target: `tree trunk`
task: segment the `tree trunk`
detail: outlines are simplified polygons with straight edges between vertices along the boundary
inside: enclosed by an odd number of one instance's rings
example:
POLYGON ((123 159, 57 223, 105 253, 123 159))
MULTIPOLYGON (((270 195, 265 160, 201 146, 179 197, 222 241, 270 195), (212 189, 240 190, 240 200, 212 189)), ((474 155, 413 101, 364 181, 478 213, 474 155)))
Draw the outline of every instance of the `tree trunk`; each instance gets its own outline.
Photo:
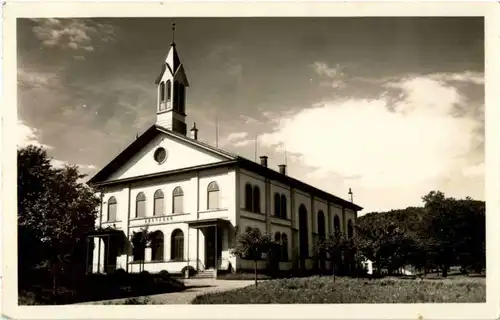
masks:
POLYGON ((447 265, 443 265, 442 275, 443 277, 447 277, 448 271, 448 267, 447 265))
POLYGON ((255 284, 256 288, 258 286, 257 273, 257 260, 254 260, 254 276, 255 284))

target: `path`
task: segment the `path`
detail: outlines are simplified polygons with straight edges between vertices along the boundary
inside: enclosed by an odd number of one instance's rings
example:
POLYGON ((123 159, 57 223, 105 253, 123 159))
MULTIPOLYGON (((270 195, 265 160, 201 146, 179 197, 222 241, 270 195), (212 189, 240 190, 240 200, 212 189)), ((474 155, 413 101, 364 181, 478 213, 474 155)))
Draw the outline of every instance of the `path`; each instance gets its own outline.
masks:
MULTIPOLYGON (((186 279, 182 281, 189 288, 181 292, 176 292, 151 295, 147 296, 156 304, 190 304, 193 299, 197 296, 205 293, 226 291, 244 287, 254 284, 254 280, 227 280, 205 279, 186 279)), ((108 301, 94 301, 83 303, 86 304, 102 304, 108 301)), ((109 300, 117 303, 126 299, 117 299, 113 300, 109 300)))

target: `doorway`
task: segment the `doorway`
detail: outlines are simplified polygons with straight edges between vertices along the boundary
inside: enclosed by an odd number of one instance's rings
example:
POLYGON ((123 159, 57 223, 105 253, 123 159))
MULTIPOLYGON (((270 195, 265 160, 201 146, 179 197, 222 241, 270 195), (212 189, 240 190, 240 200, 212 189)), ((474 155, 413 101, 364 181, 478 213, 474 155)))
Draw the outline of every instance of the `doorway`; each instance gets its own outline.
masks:
POLYGON ((206 260, 205 267, 207 269, 214 269, 216 266, 216 259, 218 265, 221 261, 222 247, 222 230, 219 228, 214 226, 215 227, 207 227, 204 232, 205 238, 205 262, 206 260), (215 233, 216 227, 217 229, 217 246, 215 240, 215 233), (217 252, 217 260, 216 257, 216 250, 217 252))

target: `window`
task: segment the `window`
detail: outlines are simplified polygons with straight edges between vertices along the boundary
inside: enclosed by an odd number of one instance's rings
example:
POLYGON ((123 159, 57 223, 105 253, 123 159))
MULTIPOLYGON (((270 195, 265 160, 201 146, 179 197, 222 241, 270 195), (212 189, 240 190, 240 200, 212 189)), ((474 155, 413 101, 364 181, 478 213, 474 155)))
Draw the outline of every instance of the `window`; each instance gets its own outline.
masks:
POLYGON ((261 212, 260 207, 260 191, 259 187, 255 186, 254 185, 253 194, 253 203, 254 201, 253 210, 254 208, 253 212, 259 213, 261 212))
POLYGON ((287 219, 287 200, 285 195, 281 195, 281 217, 285 219, 287 219))
POLYGON ((277 217, 282 217, 281 206, 281 198, 279 193, 275 193, 274 198, 274 215, 277 217))
POLYGON ((166 88, 167 92, 167 100, 170 101, 171 99, 171 81, 169 80, 168 79, 166 88))
POLYGON ((184 238, 183 231, 179 229, 177 229, 173 231, 171 241, 171 260, 175 260, 179 261, 184 259, 184 238))
POLYGON ((179 109, 179 95, 178 97, 179 91, 179 82, 175 81, 174 82, 174 96, 173 109, 176 111, 180 110, 179 109))
POLYGON ((155 161, 159 164, 161 164, 166 160, 167 156, 167 152, 164 148, 160 147, 155 151, 154 156, 155 161))
POLYGON ((282 255, 281 258, 282 261, 288 261, 288 244, 287 235, 284 233, 282 233, 281 236, 281 248, 282 246, 281 255, 282 255))
POLYGON ((184 113, 185 101, 185 87, 183 84, 179 84, 178 98, 179 102, 179 112, 184 113))
POLYGON ((162 232, 161 231, 157 231, 152 234, 151 245, 151 259, 154 261, 163 261, 164 259, 164 236, 162 232))
POLYGON ((159 87, 160 93, 160 101, 163 102, 165 101, 165 83, 163 82, 160 83, 160 89, 159 87))
POLYGON ((340 233, 341 229, 340 231, 340 220, 338 216, 336 215, 335 214, 334 221, 334 229, 335 233, 340 233))
POLYGON ((299 206, 299 244, 300 256, 303 258, 307 258, 309 254, 308 243, 308 231, 307 214, 307 210, 303 204, 299 206))
POLYGON ((349 219, 348 222, 347 230, 348 236, 348 238, 352 238, 353 236, 353 227, 352 220, 349 219))
POLYGON ((252 198, 253 200, 252 193, 252 187, 250 184, 246 184, 245 187, 245 210, 250 211, 252 211, 252 198))
POLYGON ((326 234, 325 225, 325 216, 323 212, 323 211, 320 210, 318 213, 318 233, 319 239, 324 239, 326 234))
POLYGON ((144 194, 144 193, 141 192, 137 195, 136 200, 136 218, 141 218, 145 217, 146 207, 146 198, 144 194))
POLYGON ((115 198, 116 197, 110 197, 108 201, 108 210, 107 221, 116 221, 117 213, 117 202, 115 198))
POLYGON ((163 215, 164 213, 164 195, 162 191, 161 190, 157 190, 154 194, 154 210, 153 215, 163 215))
POLYGON ((183 213, 183 191, 181 187, 176 187, 173 191, 173 213, 183 213))
POLYGON ((220 192, 218 184, 214 181, 208 185, 207 192, 207 208, 210 210, 219 208, 219 192, 220 192))

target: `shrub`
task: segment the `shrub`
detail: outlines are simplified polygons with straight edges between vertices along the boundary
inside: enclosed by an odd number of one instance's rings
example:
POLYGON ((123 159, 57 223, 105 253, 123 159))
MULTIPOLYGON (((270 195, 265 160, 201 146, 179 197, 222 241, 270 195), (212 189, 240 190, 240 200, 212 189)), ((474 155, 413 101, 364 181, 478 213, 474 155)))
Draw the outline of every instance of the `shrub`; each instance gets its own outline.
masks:
POLYGON ((189 277, 191 277, 195 275, 196 275, 197 271, 191 266, 188 266, 184 267, 181 271, 181 276, 185 276, 186 270, 189 270, 189 277))

